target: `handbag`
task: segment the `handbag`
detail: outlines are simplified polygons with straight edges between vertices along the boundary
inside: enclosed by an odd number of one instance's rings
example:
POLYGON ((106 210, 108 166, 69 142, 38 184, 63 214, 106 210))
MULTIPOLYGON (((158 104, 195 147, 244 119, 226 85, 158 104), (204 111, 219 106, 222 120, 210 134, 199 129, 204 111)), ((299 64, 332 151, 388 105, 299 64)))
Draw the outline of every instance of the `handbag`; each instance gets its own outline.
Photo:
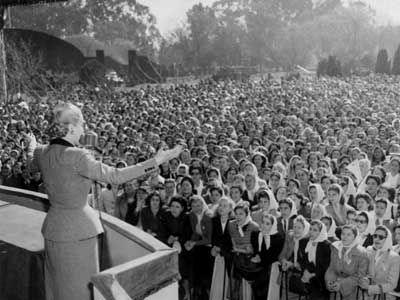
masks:
POLYGON ((299 295, 305 296, 310 294, 310 285, 309 283, 305 283, 301 280, 302 276, 303 275, 299 272, 294 272, 290 275, 289 280, 289 291, 292 293, 299 295))
POLYGON ((262 263, 255 263, 250 260, 252 256, 247 254, 240 253, 236 255, 235 255, 233 259, 234 270, 236 274, 245 279, 249 281, 251 281, 255 280, 258 276, 259 272, 263 271, 264 269, 261 264, 262 263))

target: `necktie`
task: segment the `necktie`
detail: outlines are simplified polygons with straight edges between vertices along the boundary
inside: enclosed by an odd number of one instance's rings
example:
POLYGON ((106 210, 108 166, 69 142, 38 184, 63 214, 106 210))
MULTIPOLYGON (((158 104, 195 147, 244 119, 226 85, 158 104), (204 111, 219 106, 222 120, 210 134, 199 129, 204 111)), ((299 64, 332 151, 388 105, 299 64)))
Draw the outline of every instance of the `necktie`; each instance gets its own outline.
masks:
POLYGON ((283 220, 283 227, 285 234, 287 231, 287 221, 285 220, 283 220))

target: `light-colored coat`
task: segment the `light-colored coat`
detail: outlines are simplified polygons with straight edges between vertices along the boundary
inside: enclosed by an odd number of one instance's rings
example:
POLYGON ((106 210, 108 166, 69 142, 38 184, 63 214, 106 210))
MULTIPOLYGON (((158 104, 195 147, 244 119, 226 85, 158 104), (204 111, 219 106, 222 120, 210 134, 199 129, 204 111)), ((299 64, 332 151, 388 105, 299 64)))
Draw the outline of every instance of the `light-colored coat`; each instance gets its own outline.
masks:
POLYGON ((389 251, 383 254, 377 265, 374 261, 375 253, 370 247, 367 249, 369 261, 369 276, 372 280, 372 285, 370 288, 373 294, 380 294, 380 286, 382 287, 382 291, 386 294, 386 300, 393 300, 397 298, 386 293, 391 292, 397 287, 399 277, 400 267, 400 258, 398 254, 393 251, 389 251))
POLYGON ((34 151, 33 158, 30 164, 31 171, 40 171, 48 194, 50 204, 50 208, 42 228, 42 233, 46 239, 54 241, 73 241, 81 240, 95 236, 103 231, 99 218, 98 213, 89 206, 87 202, 88 194, 92 184, 92 180, 114 184, 121 184, 150 172, 151 170, 155 170, 156 162, 153 160, 133 166, 121 169, 112 168, 94 159, 92 155, 86 150, 58 144, 53 144, 46 146, 40 146, 34 151))
POLYGON ((356 299, 356 295, 359 282, 360 278, 365 277, 368 271, 368 264, 369 262, 367 253, 365 249, 360 246, 355 247, 350 251, 349 256, 350 260, 349 263, 345 262, 344 258, 339 258, 338 248, 332 246, 331 253, 331 258, 329 267, 326 272, 325 277, 325 282, 327 283, 333 281, 340 280, 340 292, 343 300, 352 300, 356 299))

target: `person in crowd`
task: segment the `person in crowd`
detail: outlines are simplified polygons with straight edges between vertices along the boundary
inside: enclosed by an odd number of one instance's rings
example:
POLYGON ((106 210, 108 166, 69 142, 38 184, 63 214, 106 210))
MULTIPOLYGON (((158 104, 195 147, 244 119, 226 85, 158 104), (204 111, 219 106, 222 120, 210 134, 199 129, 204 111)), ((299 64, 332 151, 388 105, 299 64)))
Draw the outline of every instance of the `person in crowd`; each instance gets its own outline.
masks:
POLYGON ((251 263, 251 259, 254 253, 254 250, 251 243, 251 236, 252 232, 259 232, 259 226, 251 219, 249 203, 245 201, 235 206, 234 211, 235 215, 235 219, 228 224, 229 233, 232 239, 233 251, 233 259, 232 282, 233 287, 232 298, 235 299, 252 300, 251 286, 250 282, 255 279, 260 268, 251 263))
POLYGON ((325 274, 325 281, 328 291, 335 293, 339 293, 343 299, 347 300, 356 299, 359 280, 367 275, 368 267, 368 257, 365 249, 359 245, 358 232, 357 228, 352 225, 343 225, 341 232, 341 240, 333 243, 331 251, 330 264, 325 274))
POLYGON ((270 278, 271 264, 279 260, 279 256, 283 248, 285 238, 278 233, 277 226, 277 218, 265 211, 262 216, 262 220, 259 232, 255 231, 251 232, 251 242, 253 250, 253 256, 250 261, 256 264, 260 264, 261 268, 258 275, 252 283, 252 287, 254 298, 255 300, 268 298, 268 287, 270 278))
POLYGON ((219 202, 217 213, 212 219, 212 246, 211 253, 215 258, 211 289, 210 294, 210 300, 226 300, 232 292, 230 276, 232 267, 232 240, 228 228, 229 222, 233 220, 234 216, 233 215, 234 202, 227 197, 222 197, 219 202))
POLYGON ((262 220, 262 216, 265 211, 272 215, 277 216, 279 206, 276 200, 274 195, 271 190, 264 188, 262 188, 257 192, 255 196, 255 200, 257 201, 257 206, 259 209, 255 211, 251 214, 253 221, 260 225, 262 220))
POLYGON ((360 241, 360 245, 365 248, 372 245, 373 243, 373 235, 375 227, 374 221, 372 215, 364 211, 360 211, 362 212, 359 212, 356 218, 356 225, 359 233, 360 241))
POLYGON ((145 205, 146 197, 147 199, 149 192, 148 194, 149 187, 145 184, 140 185, 135 191, 134 197, 132 202, 131 203, 129 199, 126 200, 128 204, 127 207, 127 211, 125 217, 125 221, 130 224, 136 226, 141 227, 141 220, 140 216, 141 212, 145 205))
POLYGON ((207 205, 202 197, 197 195, 194 195, 189 198, 191 208, 191 212, 189 213, 189 217, 192 234, 191 238, 184 245, 187 251, 190 252, 191 260, 191 282, 193 299, 203 300, 209 298, 209 293, 211 285, 211 280, 213 268, 213 260, 211 254, 212 230, 213 232, 212 220, 208 213, 208 209, 207 205))
POLYGON ((288 199, 281 200, 279 204, 280 217, 277 219, 278 225, 277 223, 278 232, 283 236, 285 236, 288 231, 292 229, 293 229, 293 222, 297 215, 297 211, 296 206, 293 201, 289 198, 286 198, 288 199))
POLYGON ((360 286, 367 294, 372 299, 374 299, 376 295, 381 295, 384 299, 391 300, 397 299, 394 295, 390 295, 389 292, 393 292, 398 284, 400 268, 400 257, 392 248, 392 237, 391 232, 387 227, 379 225, 376 229, 373 235, 373 245, 369 246, 367 249, 369 261, 368 274, 360 279, 360 286))
POLYGON ((187 203, 186 199, 180 196, 174 196, 169 203, 170 207, 169 211, 165 215, 162 226, 163 231, 161 235, 164 239, 163 242, 173 248, 178 250, 179 255, 178 259, 180 279, 179 282, 179 299, 187 300, 191 297, 189 281, 190 279, 190 255, 185 245, 191 238, 192 233, 190 220, 186 213, 187 209, 187 203))
POLYGON ((145 202, 145 206, 142 210, 140 215, 141 221, 142 230, 150 234, 156 238, 160 240, 164 240, 163 234, 163 230, 162 228, 166 211, 163 207, 163 205, 160 194, 157 192, 153 192, 147 196, 145 202))
POLYGON ((279 256, 279 260, 282 266, 282 270, 285 272, 289 270, 295 270, 300 271, 300 266, 298 261, 298 257, 299 245, 300 240, 307 238, 309 235, 310 228, 310 224, 304 217, 300 215, 295 218, 293 226, 293 230, 288 233, 285 238, 285 242, 282 251, 279 256))
POLYGON ((324 224, 326 228, 327 231, 328 241, 332 243, 339 240, 337 236, 337 227, 335 221, 332 216, 327 215, 325 216, 324 216, 320 219, 324 224))
POLYGON ((340 226, 346 224, 347 212, 350 208, 346 203, 345 205, 342 188, 337 184, 333 184, 328 188, 327 195, 327 196, 329 203, 326 207, 326 210, 327 214, 333 217, 337 225, 340 226))
POLYGON ((325 273, 329 266, 331 250, 326 228, 323 222, 317 220, 315 221, 311 221, 310 226, 310 236, 299 241, 298 260, 302 276, 300 281, 308 286, 310 299, 329 299, 329 294, 325 286, 324 277, 325 273))
POLYGON ((92 291, 88 288, 92 276, 99 272, 98 249, 98 235, 104 232, 98 215, 88 204, 88 194, 93 180, 114 184, 121 184, 152 172, 162 163, 178 156, 181 150, 180 146, 172 150, 166 151, 160 151, 156 157, 137 165, 120 169, 112 168, 96 160, 88 151, 78 148, 80 138, 84 133, 84 120, 82 112, 79 108, 71 103, 60 103, 55 108, 53 112, 54 119, 48 133, 53 137, 49 145, 38 145, 34 135, 26 135, 28 148, 28 167, 33 172, 41 171, 47 190, 50 207, 43 225, 42 231, 45 241, 46 298, 51 299, 90 299, 92 291))

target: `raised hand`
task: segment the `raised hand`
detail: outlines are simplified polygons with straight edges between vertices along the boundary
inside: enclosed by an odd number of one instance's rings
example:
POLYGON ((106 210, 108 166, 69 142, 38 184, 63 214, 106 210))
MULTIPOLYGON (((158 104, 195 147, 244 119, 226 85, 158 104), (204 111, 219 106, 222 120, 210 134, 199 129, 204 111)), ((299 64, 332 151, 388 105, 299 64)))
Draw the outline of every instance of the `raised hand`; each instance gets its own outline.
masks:
POLYGON ((157 164, 157 165, 161 165, 162 163, 170 161, 170 160, 179 156, 183 149, 182 145, 177 145, 172 149, 170 150, 166 150, 160 149, 157 153, 155 157, 157 164))

